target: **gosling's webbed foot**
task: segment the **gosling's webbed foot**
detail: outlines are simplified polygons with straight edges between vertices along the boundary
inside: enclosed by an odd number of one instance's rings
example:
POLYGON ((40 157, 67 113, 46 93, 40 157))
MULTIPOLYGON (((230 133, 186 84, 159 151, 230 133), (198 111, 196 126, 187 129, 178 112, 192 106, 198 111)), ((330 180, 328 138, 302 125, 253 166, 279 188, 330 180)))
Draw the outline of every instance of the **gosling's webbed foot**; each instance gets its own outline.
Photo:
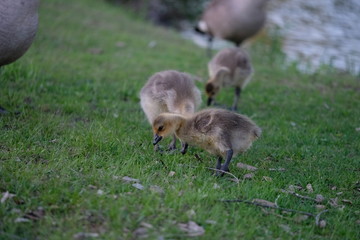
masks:
POLYGON ((230 172, 230 169, 226 166, 224 166, 225 164, 219 169, 225 172, 230 172))
POLYGON ((220 169, 217 169, 221 171, 216 171, 215 176, 220 177, 224 176, 225 172, 230 172, 229 168, 223 165, 223 167, 222 165, 220 169))
POLYGON ((170 144, 168 147, 168 151, 172 151, 176 150, 176 144, 170 144))
POLYGON ((188 144, 187 143, 183 143, 182 146, 181 152, 183 155, 187 152, 188 144))
POLYGON ((154 148, 155 153, 156 152, 163 153, 163 150, 161 149, 159 145, 155 145, 154 148))
MULTIPOLYGON (((233 151, 234 150, 230 149, 226 151, 226 159, 224 164, 222 165, 221 166, 220 170, 222 171, 218 171, 217 176, 223 176, 225 172, 230 172, 229 167, 229 165, 233 155, 233 151)), ((218 159, 218 163, 219 165, 219 161, 218 159)))

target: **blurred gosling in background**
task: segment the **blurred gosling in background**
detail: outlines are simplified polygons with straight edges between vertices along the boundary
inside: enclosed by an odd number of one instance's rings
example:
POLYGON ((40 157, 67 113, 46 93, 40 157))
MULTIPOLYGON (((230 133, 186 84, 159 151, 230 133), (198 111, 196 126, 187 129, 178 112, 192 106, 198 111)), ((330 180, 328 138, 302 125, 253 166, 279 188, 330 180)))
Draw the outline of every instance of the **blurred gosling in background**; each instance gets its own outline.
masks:
POLYGON ((208 52, 211 56, 211 44, 214 37, 224 39, 233 42, 236 46, 240 46, 243 41, 253 36, 260 31, 264 24, 266 19, 266 3, 270 0, 214 0, 208 4, 208 5, 204 11, 195 29, 198 32, 209 35, 208 52))
POLYGON ((239 48, 231 48, 227 49, 224 49, 217 53, 208 64, 209 78, 205 87, 206 95, 208 96, 207 105, 210 106, 218 92, 219 92, 221 88, 229 86, 231 87, 235 87, 235 95, 233 103, 231 109, 235 111, 237 110, 238 103, 240 96, 242 90, 251 79, 253 74, 253 69, 248 55, 243 49, 239 48))

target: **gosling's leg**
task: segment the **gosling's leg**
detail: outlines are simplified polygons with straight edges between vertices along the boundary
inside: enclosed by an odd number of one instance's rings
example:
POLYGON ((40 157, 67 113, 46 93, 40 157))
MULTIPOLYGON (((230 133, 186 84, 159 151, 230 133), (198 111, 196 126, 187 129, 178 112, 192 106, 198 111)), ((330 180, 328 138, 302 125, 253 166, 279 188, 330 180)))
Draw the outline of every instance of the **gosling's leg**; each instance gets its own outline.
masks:
POLYGON ((242 90, 241 87, 236 87, 235 90, 235 95, 233 105, 231 110, 236 111, 237 111, 237 107, 238 103, 241 93, 242 90))
POLYGON ((217 160, 217 162, 216 169, 218 170, 222 169, 221 168, 222 157, 219 156, 217 160))
POLYGON ((208 97, 207 104, 207 106, 210 106, 213 102, 213 98, 212 97, 208 97))
POLYGON ((212 48, 213 36, 210 35, 208 38, 208 41, 207 54, 210 59, 212 56, 212 48))
POLYGON ((173 138, 168 148, 169 151, 175 150, 176 148, 176 140, 177 140, 175 135, 173 135, 173 138))
MULTIPOLYGON (((217 160, 216 169, 216 170, 220 170, 222 165, 222 163, 221 165, 223 159, 222 158, 220 155, 217 160)), ((214 174, 216 176, 222 176, 222 173, 219 171, 215 171, 214 174)))
MULTIPOLYGON (((227 151, 226 155, 226 159, 224 164, 222 165, 220 170, 227 172, 229 172, 229 165, 231 161, 233 154, 233 150, 231 149, 227 151)), ((225 175, 224 174, 222 171, 221 176, 225 175)))
MULTIPOLYGON (((224 172, 230 172, 229 165, 233 154, 233 150, 231 149, 229 150, 227 150, 226 155, 226 159, 224 165, 221 166, 221 161, 220 164, 221 168, 220 169, 221 171, 225 171, 223 172, 217 172, 216 176, 220 176, 220 177, 224 176, 225 173, 224 172)), ((219 165, 219 161, 218 159, 218 163, 219 165)))
POLYGON ((182 146, 181 153, 184 154, 187 152, 188 145, 185 141, 183 144, 182 142, 182 146))
POLYGON ((155 153, 156 152, 159 151, 159 145, 155 145, 154 148, 155 153))

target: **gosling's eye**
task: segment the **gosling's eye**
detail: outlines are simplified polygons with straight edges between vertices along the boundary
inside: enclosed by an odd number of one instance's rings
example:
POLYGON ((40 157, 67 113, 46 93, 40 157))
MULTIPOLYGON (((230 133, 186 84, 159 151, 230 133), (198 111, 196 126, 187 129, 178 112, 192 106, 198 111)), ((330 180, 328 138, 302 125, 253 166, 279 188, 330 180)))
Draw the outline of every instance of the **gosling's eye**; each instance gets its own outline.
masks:
POLYGON ((165 127, 161 126, 158 128, 158 131, 162 131, 164 128, 165 127))

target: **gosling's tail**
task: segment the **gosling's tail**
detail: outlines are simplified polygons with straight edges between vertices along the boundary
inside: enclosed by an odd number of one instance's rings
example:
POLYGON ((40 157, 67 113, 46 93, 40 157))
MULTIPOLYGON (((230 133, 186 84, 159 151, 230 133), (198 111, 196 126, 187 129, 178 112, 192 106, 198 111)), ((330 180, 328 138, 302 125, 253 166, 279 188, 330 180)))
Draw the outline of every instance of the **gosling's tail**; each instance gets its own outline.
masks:
POLYGON ((207 24, 203 21, 199 21, 197 25, 195 27, 194 25, 194 30, 199 33, 202 34, 207 34, 208 32, 208 28, 207 24))
POLYGON ((261 127, 260 129, 257 125, 253 130, 253 134, 255 139, 259 138, 261 136, 262 132, 261 127))

